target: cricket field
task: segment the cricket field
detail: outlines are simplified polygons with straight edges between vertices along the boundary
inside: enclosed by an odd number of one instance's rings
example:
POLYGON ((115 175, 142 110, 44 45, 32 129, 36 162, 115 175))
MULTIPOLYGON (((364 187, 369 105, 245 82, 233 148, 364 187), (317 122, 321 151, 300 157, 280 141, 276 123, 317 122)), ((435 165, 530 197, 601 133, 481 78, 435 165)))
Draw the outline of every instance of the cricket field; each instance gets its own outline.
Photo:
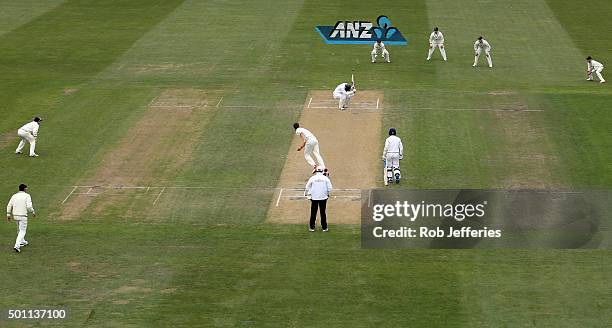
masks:
POLYGON ((443 0, 380 1, 267 0, 0 0, 0 196, 6 203, 21 182, 27 184, 39 217, 30 219, 26 239, 31 243, 18 255, 11 249, 18 229, 13 222, 0 224, 0 327, 607 327, 612 321, 612 254, 609 250, 483 249, 362 249, 358 211, 351 201, 355 189, 383 187, 380 158, 388 129, 395 126, 405 145, 401 183, 387 188, 444 189, 610 189, 612 185, 612 92, 609 85, 586 81, 586 55, 612 66, 612 2, 555 0, 471 1, 443 0), (322 155, 328 159, 332 180, 345 196, 329 202, 330 233, 308 233, 306 201, 288 193, 304 184, 310 171, 296 147, 293 122, 301 122, 319 137, 322 155), (404 46, 387 45, 392 63, 370 63, 371 45, 328 45, 315 30, 315 26, 332 25, 341 20, 374 20, 386 14, 409 42, 404 46), (38 159, 15 154, 18 128, 36 116, 43 117, 37 144, 38 159), (358 87, 355 108, 342 112, 332 108, 331 92, 339 83, 348 81, 353 73, 358 87), (66 309, 69 317, 63 320, 8 320, 7 311, 40 308, 66 309), (492 45, 494 68, 472 66, 474 41, 482 34, 492 45), (435 25, 445 34, 448 62, 442 61, 438 52, 427 62, 428 36, 435 25))

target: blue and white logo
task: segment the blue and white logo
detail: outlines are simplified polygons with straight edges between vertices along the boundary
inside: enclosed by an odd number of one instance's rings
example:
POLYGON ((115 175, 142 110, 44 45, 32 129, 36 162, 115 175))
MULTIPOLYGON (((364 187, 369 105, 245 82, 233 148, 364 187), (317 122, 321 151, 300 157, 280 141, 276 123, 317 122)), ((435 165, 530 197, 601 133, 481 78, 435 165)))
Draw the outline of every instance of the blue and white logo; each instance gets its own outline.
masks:
POLYGON ((370 44, 378 40, 382 41, 388 45, 407 45, 407 41, 402 34, 396 27, 392 27, 391 22, 387 16, 381 15, 376 20, 378 26, 373 26, 373 23, 366 21, 339 21, 333 26, 317 26, 315 30, 318 32, 327 44, 370 44))

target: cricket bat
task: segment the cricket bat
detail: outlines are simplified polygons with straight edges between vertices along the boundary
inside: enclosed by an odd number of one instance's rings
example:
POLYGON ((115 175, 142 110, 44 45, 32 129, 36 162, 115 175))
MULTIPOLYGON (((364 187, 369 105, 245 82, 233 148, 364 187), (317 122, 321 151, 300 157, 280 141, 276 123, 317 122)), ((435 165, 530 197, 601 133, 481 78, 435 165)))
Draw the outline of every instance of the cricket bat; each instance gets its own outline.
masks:
POLYGON ((388 184, 386 168, 386 159, 383 159, 383 177, 384 185, 387 186, 388 184))
POLYGON ((356 87, 354 78, 354 74, 351 74, 351 81, 353 86, 353 90, 356 90, 356 87))

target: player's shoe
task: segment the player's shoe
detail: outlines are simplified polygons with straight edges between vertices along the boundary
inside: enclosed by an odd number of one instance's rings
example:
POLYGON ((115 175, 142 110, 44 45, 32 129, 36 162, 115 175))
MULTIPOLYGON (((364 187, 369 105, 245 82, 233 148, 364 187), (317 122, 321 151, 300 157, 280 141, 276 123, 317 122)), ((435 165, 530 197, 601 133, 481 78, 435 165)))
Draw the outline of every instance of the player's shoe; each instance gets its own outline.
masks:
POLYGON ((313 228, 309 228, 310 233, 311 232, 315 232, 315 229, 313 228))
POLYGON ((13 248, 16 253, 20 253, 20 248, 19 247, 15 247, 13 248))
POLYGON ((17 155, 23 154, 22 153, 20 150, 19 152, 15 152, 16 156, 17 155))
POLYGON ((20 243, 20 247, 23 247, 29 245, 29 242, 24 240, 24 241, 20 243))
POLYGON ((400 180, 400 174, 395 174, 395 180, 396 184, 399 184, 400 180))
POLYGON ((330 229, 326 228, 321 231, 325 232, 328 232, 329 230, 330 229))
POLYGON ((388 60, 385 62, 389 63, 392 61, 388 60))
POLYGON ((605 82, 607 81, 603 80, 598 83, 607 83, 605 82))
POLYGON ((39 155, 35 153, 33 154, 31 154, 30 157, 39 157, 39 155))
POLYGON ((473 64, 472 67, 476 67, 477 65, 478 64, 473 64))
POLYGON ((374 63, 377 61, 373 60, 370 62, 374 63))

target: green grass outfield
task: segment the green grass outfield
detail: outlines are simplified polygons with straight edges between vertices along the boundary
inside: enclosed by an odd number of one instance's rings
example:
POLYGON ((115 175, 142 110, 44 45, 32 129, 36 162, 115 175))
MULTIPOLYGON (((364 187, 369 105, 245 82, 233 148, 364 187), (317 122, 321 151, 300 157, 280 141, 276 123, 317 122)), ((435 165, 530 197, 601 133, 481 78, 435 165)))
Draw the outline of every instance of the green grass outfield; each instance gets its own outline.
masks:
POLYGON ((58 306, 70 310, 68 322, 0 322, 0 326, 117 327, 159 326, 258 327, 606 327, 612 321, 611 252, 603 250, 362 250, 358 226, 331 226, 330 234, 307 233, 306 226, 266 224, 266 213, 293 135, 291 125, 299 116, 308 90, 330 89, 354 71, 360 88, 385 91, 384 127, 395 125, 406 146, 404 186, 423 188, 496 188, 527 181, 546 187, 609 189, 612 185, 611 93, 609 86, 585 82, 586 55, 612 64, 612 3, 604 0, 581 2, 556 0, 478 1, 427 0, 360 2, 333 1, 61 0, 0 1, 0 135, 12 133, 35 114, 43 116, 37 159, 14 156, 15 140, 0 151, 0 194, 6 201, 22 181, 28 184, 40 218, 31 220, 27 239, 32 243, 19 256, 10 251, 16 232, 15 224, 0 224, 0 310, 58 306), (188 163, 178 171, 158 178, 169 185, 216 187, 182 194, 183 204, 173 207, 175 197, 162 198, 155 214, 121 218, 127 207, 143 207, 150 203, 119 204, 105 213, 86 212, 77 221, 58 220, 62 201, 74 185, 95 172, 104 157, 144 114, 147 106, 164 88, 198 88, 224 94, 224 104, 259 108, 222 108, 214 112, 188 163), (313 27, 333 24, 338 20, 373 19, 385 13, 410 41, 408 47, 390 47, 392 64, 369 64, 370 46, 326 46, 313 27), (473 41, 482 33, 492 44, 495 69, 471 68, 473 41), (445 33, 449 62, 441 62, 437 52, 432 62, 425 62, 428 35, 435 24, 445 33), (454 108, 501 108, 509 104, 542 110, 513 116, 477 111, 445 111, 454 108), (66 88, 79 90, 64 96, 66 88))

